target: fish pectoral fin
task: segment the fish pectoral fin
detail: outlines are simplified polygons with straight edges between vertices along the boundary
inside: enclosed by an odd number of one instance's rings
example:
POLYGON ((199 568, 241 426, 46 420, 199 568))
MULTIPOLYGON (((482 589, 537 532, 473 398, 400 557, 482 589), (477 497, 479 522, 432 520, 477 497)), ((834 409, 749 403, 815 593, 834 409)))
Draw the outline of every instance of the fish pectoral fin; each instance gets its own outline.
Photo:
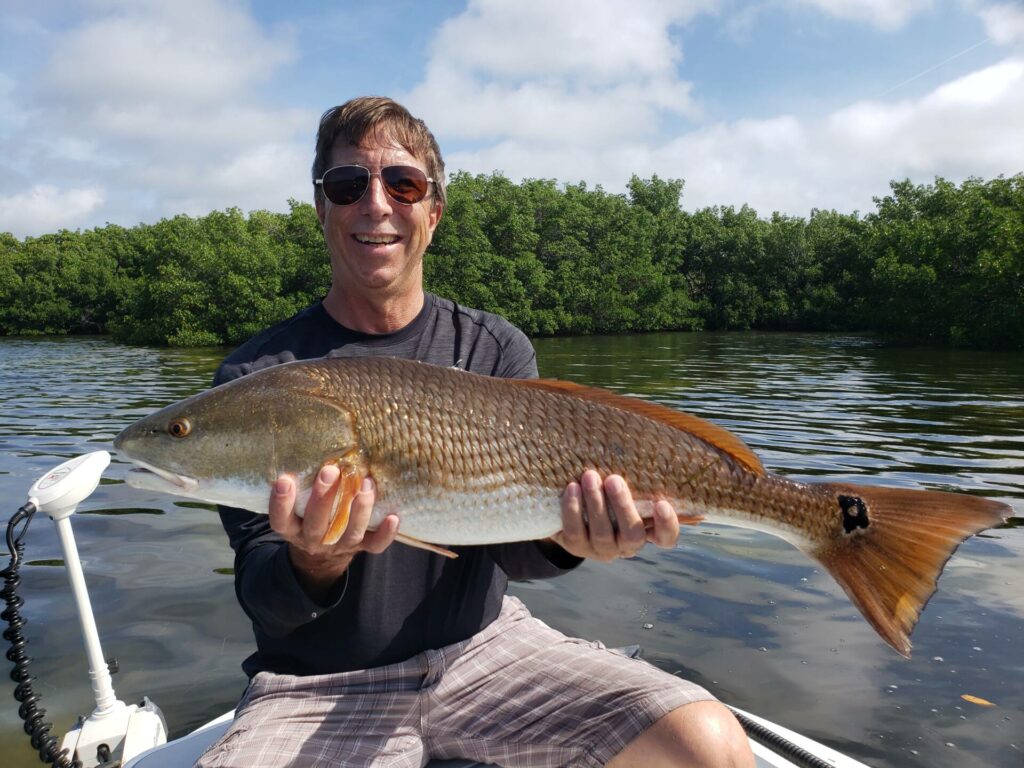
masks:
POLYGON ((322 539, 321 544, 328 545, 336 543, 344 533, 347 528, 350 519, 352 503, 359 491, 363 480, 368 474, 364 467, 343 458, 333 463, 339 467, 340 474, 329 520, 329 526, 322 539))
POLYGON ((401 533, 396 533, 396 540, 406 545, 426 550, 453 559, 459 557, 456 553, 444 548, 401 533))

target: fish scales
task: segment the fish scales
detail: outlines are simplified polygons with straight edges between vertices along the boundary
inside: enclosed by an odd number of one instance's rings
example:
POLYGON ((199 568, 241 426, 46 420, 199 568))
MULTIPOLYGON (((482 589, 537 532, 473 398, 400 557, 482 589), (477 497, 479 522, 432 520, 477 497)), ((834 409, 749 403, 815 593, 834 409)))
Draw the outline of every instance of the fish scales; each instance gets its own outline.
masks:
MULTIPOLYGON (((366 360, 325 372, 322 396, 342 399, 354 415, 360 442, 378 486, 379 518, 392 511, 406 516, 405 528, 419 539, 427 526, 451 544, 499 541, 518 530, 513 519, 539 499, 548 503, 541 530, 546 536, 560 529, 558 494, 586 469, 622 475, 641 504, 641 515, 652 515, 651 502, 664 497, 690 516, 730 517, 761 530, 772 528, 796 545, 826 535, 830 517, 821 513, 833 500, 816 487, 797 484, 780 477, 749 472, 721 450, 690 434, 615 407, 548 391, 517 387, 504 380, 465 375, 457 387, 443 386, 435 367, 366 360), (452 525, 440 527, 433 505, 442 497, 468 505, 470 515, 485 505, 495 515, 509 516, 499 526, 477 517, 449 516, 452 525), (375 372, 388 367, 396 369, 381 377, 375 372), (388 408, 374 407, 380 401, 388 402, 388 408)), ((521 538, 535 538, 537 518, 524 518, 521 538)))
POLYGON ((686 498, 699 507, 736 506, 746 497, 753 504, 760 486, 752 474, 738 470, 726 455, 693 436, 612 407, 549 392, 512 387, 500 380, 466 375, 457 389, 439 389, 434 368, 400 366, 395 375, 374 378, 352 365, 325 374, 320 396, 340 401, 354 414, 357 436, 375 477, 379 474, 380 497, 387 498, 392 477, 424 487, 437 486, 447 491, 466 491, 509 484, 542 486, 557 495, 587 468, 622 474, 637 497, 647 500, 661 497, 677 500, 686 498))
MULTIPOLYGON (((943 566, 963 539, 1010 516, 1009 505, 963 494, 834 483, 801 483, 769 473, 747 446, 723 428, 663 406, 568 382, 504 380, 403 360, 384 358, 334 359, 288 363, 260 371, 169 406, 129 426, 115 439, 115 447, 143 469, 128 476, 132 484, 266 513, 271 482, 281 473, 294 473, 305 493, 296 507, 301 510, 319 467, 335 462, 350 477, 372 476, 377 488, 371 528, 391 513, 398 515, 401 540, 420 545, 482 544, 549 537, 561 528, 560 494, 587 469, 623 475, 643 516, 649 517, 658 498, 671 501, 683 523, 708 520, 758 529, 782 537, 824 565, 881 636, 903 655, 910 652, 909 634, 936 585, 943 566)), ((344 532, 356 486, 338 484, 339 509, 324 542, 336 541, 344 532)))

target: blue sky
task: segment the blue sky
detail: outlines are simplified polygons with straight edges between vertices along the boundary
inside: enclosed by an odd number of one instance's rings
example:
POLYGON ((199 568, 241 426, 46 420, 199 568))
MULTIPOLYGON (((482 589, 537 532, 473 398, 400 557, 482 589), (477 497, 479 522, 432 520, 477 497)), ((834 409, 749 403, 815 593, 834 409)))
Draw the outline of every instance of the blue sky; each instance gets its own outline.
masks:
POLYGON ((806 217, 813 207, 866 212, 892 179, 987 178, 1024 172, 1024 3, 1019 0, 491 0, 421 2, 262 2, 238 0, 0 0, 0 229, 21 237, 113 223, 127 225, 226 208, 285 210, 289 198, 310 200, 309 170, 316 119, 325 108, 365 93, 392 95, 426 120, 439 140, 449 169, 594 184, 619 193, 632 174, 685 179, 683 208, 749 204, 765 217, 775 210, 806 217))

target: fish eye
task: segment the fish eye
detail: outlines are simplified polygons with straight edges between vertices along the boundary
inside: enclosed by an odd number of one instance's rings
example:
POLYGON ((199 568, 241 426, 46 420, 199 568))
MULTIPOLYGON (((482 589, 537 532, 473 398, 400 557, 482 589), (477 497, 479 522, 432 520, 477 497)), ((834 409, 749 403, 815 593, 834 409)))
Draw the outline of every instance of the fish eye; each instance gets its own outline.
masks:
POLYGON ((167 432, 172 436, 178 438, 183 438, 189 435, 191 431, 191 425, 187 418, 177 418, 168 423, 167 432))

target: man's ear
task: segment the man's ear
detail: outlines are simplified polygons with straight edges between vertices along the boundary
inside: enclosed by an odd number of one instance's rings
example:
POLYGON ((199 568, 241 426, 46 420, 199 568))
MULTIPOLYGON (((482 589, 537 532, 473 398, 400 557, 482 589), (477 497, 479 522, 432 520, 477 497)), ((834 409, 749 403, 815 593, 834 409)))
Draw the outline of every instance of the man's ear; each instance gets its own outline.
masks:
POLYGON ((323 229, 326 212, 326 207, 323 196, 319 193, 315 193, 314 198, 315 205, 317 216, 321 227, 323 229))
POLYGON ((430 218, 430 227, 432 233, 442 218, 444 210, 444 204, 436 200, 433 203, 430 218))

